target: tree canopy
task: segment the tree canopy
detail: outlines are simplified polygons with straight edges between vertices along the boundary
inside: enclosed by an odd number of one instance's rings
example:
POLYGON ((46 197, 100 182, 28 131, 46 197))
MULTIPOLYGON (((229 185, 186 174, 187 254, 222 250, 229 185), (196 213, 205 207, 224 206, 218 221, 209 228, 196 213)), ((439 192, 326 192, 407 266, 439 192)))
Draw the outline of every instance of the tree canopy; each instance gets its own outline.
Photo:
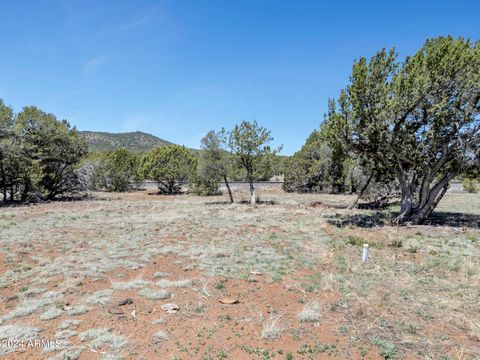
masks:
POLYGON ((394 173, 401 189, 401 209, 397 220, 421 223, 429 216, 447 190, 449 183, 453 178, 478 166, 480 142, 480 46, 462 38, 441 37, 428 40, 417 53, 401 62, 397 62, 397 53, 393 50, 380 50, 369 60, 362 57, 354 63, 350 83, 341 93, 337 100, 331 102, 327 121, 332 130, 334 140, 341 141, 352 154, 370 165, 371 171, 379 174, 394 173))
POLYGON ((11 194, 8 200, 28 200, 34 198, 52 199, 62 194, 75 192, 79 190, 78 176, 76 169, 78 164, 87 151, 87 147, 84 141, 78 136, 78 131, 65 120, 59 121, 53 114, 47 113, 33 106, 26 107, 19 113, 14 115, 13 110, 0 101, 0 184, 2 188, 4 201, 7 201, 7 193, 11 194))
POLYGON ((142 177, 156 181, 160 192, 168 194, 175 194, 180 193, 181 187, 187 180, 190 174, 195 173, 196 163, 196 158, 191 152, 183 146, 175 145, 164 145, 153 149, 142 157, 139 170, 142 177))
POLYGON ((231 165, 229 161, 229 153, 225 150, 226 136, 226 132, 222 131, 216 132, 211 129, 201 140, 201 152, 198 159, 197 171, 194 183, 193 181, 194 192, 201 195, 213 195, 219 193, 219 183, 222 179, 224 181, 228 191, 230 200, 233 204, 233 196, 229 186, 228 179, 229 174, 231 171, 231 165))
POLYGON ((254 204, 257 202, 257 198, 253 182, 254 180, 254 174, 263 158, 269 154, 276 154, 280 149, 271 149, 269 144, 273 140, 270 131, 260 125, 254 120, 253 122, 243 121, 234 127, 229 134, 228 141, 228 145, 238 165, 245 169, 248 181, 250 185, 251 203, 254 204))

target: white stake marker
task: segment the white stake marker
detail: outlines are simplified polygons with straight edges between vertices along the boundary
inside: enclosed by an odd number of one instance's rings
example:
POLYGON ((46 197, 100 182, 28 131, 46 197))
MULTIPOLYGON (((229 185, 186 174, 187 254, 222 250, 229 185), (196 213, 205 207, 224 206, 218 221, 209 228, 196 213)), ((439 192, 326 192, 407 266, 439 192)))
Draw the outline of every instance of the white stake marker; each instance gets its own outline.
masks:
POLYGON ((367 262, 368 261, 369 253, 369 246, 368 244, 364 244, 363 247, 362 260, 363 262, 367 262))

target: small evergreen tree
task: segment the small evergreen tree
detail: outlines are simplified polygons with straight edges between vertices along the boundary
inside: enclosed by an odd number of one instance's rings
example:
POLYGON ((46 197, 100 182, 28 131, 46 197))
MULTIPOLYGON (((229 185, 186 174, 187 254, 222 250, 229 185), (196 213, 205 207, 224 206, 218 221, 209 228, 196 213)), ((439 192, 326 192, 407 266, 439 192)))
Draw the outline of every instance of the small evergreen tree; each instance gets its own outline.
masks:
POLYGON ((256 204, 257 200, 257 196, 254 186, 254 174, 265 155, 277 153, 280 149, 272 150, 268 144, 274 139, 270 136, 270 131, 259 125, 255 120, 252 122, 242 121, 241 123, 235 126, 229 134, 228 141, 228 145, 238 164, 240 166, 246 171, 246 175, 250 190, 251 202, 252 205, 256 204))
POLYGON ((205 195, 212 195, 218 193, 218 183, 223 180, 228 191, 230 202, 234 202, 233 196, 228 181, 228 175, 230 167, 228 156, 228 154, 224 148, 226 141, 226 134, 224 130, 217 132, 210 130, 201 141, 201 147, 202 151, 198 160, 197 175, 197 179, 194 184, 196 187, 196 192, 205 195))
POLYGON ((153 149, 148 153, 142 157, 139 170, 142 177, 146 179, 151 179, 156 181, 160 192, 167 194, 177 194, 181 192, 181 187, 186 183, 188 179, 196 170, 196 159, 189 150, 183 146, 175 145, 165 145, 153 149))

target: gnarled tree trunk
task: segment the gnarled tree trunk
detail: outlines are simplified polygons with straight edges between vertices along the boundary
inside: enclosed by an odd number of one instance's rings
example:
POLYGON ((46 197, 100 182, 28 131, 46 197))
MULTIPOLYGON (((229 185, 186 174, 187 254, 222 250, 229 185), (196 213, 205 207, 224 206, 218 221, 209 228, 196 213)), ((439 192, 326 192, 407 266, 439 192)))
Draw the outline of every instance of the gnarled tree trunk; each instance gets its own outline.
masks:
POLYGON ((397 177, 400 183, 401 193, 400 213, 395 220, 400 223, 409 221, 414 224, 422 224, 430 216, 448 189, 449 183, 459 172, 452 172, 444 175, 432 186, 435 178, 434 174, 438 172, 428 169, 426 170, 422 177, 421 184, 416 191, 414 180, 408 180, 408 176, 401 169, 397 169, 397 177))

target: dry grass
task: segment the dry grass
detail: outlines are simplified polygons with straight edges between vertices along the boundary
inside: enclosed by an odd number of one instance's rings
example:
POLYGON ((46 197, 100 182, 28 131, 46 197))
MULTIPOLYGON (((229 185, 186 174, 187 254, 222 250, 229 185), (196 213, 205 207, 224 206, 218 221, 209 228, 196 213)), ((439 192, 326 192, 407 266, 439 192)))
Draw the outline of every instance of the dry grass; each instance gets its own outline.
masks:
POLYGON ((73 328, 77 328, 82 322, 81 320, 72 319, 68 319, 66 320, 65 320, 59 325, 57 329, 60 330, 64 330, 73 328))
POLYGON ((109 300, 113 292, 111 289, 103 289, 105 290, 100 290, 86 297, 85 301, 87 304, 94 305, 105 305, 109 300))
POLYGON ((162 288, 185 288, 190 287, 192 286, 194 282, 190 279, 186 279, 174 281, 171 281, 167 279, 161 279, 155 284, 158 286, 162 288))
MULTIPOLYGON (((16 323, 15 324, 11 324, 0 326, 0 341, 13 341, 14 342, 22 340, 27 341, 35 339, 39 333, 39 329, 37 328, 22 324, 16 323)), ((0 356, 11 352, 15 350, 13 347, 4 346, 2 342, 2 346, 0 348, 0 356)))
MULTIPOLYGON (((0 250, 6 270, 0 278, 0 292, 18 295, 18 299, 2 309, 0 333, 12 330, 18 319, 45 326, 50 322, 38 320, 56 302, 63 302, 68 294, 75 294, 73 304, 62 312, 80 317, 106 305, 120 292, 133 290, 147 299, 164 299, 169 289, 178 288, 176 296, 198 285, 195 295, 214 299, 227 291, 207 285, 207 280, 194 284, 193 278, 216 276, 227 279, 243 279, 254 286, 265 287, 266 278, 296 294, 304 307, 282 308, 282 319, 294 336, 304 337, 313 326, 310 322, 322 322, 325 317, 338 319, 348 329, 349 343, 355 353, 359 347, 375 348, 379 353, 405 357, 435 359, 462 353, 466 359, 478 357, 480 336, 480 231, 477 224, 480 214, 480 194, 448 193, 439 206, 440 216, 431 225, 398 227, 388 224, 391 208, 380 213, 364 210, 349 211, 326 206, 349 204, 351 197, 336 195, 288 194, 266 191, 261 198, 268 203, 253 207, 242 204, 228 205, 207 197, 179 196, 156 202, 156 196, 137 198, 133 195, 101 194, 107 199, 68 204, 54 203, 28 207, 3 208, 0 217, 0 250), (164 255, 174 256, 184 270, 173 274, 171 279, 160 265, 141 280, 133 280, 152 259, 164 255), (78 291, 83 280, 105 281, 104 290, 99 286, 87 293, 78 291), (360 263, 362 242, 371 243, 371 259, 367 264, 360 263), (107 279, 121 268, 123 273, 110 284, 107 279), (58 284, 54 292, 48 291, 53 283, 58 284), (311 207, 313 202, 321 202, 323 206, 311 207), (259 272, 262 276, 252 277, 252 272, 259 272), (352 215, 362 220, 355 224, 352 215), (309 274, 297 277, 297 271, 309 274), (327 305, 324 298, 332 299, 327 305)), ((85 329, 86 323, 71 323, 49 317, 60 335, 84 347, 70 349, 73 358, 84 350, 86 343, 95 348, 106 347, 114 351, 128 347, 125 334, 103 329, 85 329)), ((255 330, 267 339, 281 335, 279 320, 269 319, 255 330)), ((18 327, 18 336, 29 336, 40 330, 33 326, 23 331, 18 327)), ((208 310, 194 315, 200 317, 211 311, 210 304, 208 310)), ((253 310, 256 304, 248 304, 253 310)))
POLYGON ((321 304, 317 301, 312 301, 308 303, 307 303, 302 310, 298 315, 299 320, 302 322, 316 322, 320 321, 322 314, 322 308, 321 304))
POLYGON ((40 316, 40 318, 41 320, 46 321, 58 318, 59 317, 64 314, 64 311, 60 309, 56 308, 51 308, 47 310, 40 316))
POLYGON ((166 341, 168 341, 170 339, 170 335, 167 332, 163 331, 157 331, 153 336, 155 340, 166 341))
POLYGON ((270 319, 266 320, 263 326, 262 333, 261 335, 263 339, 274 339, 279 338, 282 334, 284 330, 284 328, 280 326, 279 321, 280 323, 281 316, 277 314, 271 314, 270 319))
POLYGON ((161 300, 169 298, 171 295, 170 291, 164 290, 144 289, 138 292, 138 294, 144 297, 149 300, 161 300))
POLYGON ((115 350, 126 347, 128 344, 128 340, 123 336, 117 335, 111 332, 110 328, 95 328, 83 332, 79 334, 79 339, 82 341, 90 341, 89 345, 91 348, 96 349, 104 348, 106 347, 110 349, 115 350))
POLYGON ((115 290, 127 290, 143 288, 144 288, 152 283, 152 282, 139 279, 138 279, 127 282, 112 282, 112 288, 115 290))

